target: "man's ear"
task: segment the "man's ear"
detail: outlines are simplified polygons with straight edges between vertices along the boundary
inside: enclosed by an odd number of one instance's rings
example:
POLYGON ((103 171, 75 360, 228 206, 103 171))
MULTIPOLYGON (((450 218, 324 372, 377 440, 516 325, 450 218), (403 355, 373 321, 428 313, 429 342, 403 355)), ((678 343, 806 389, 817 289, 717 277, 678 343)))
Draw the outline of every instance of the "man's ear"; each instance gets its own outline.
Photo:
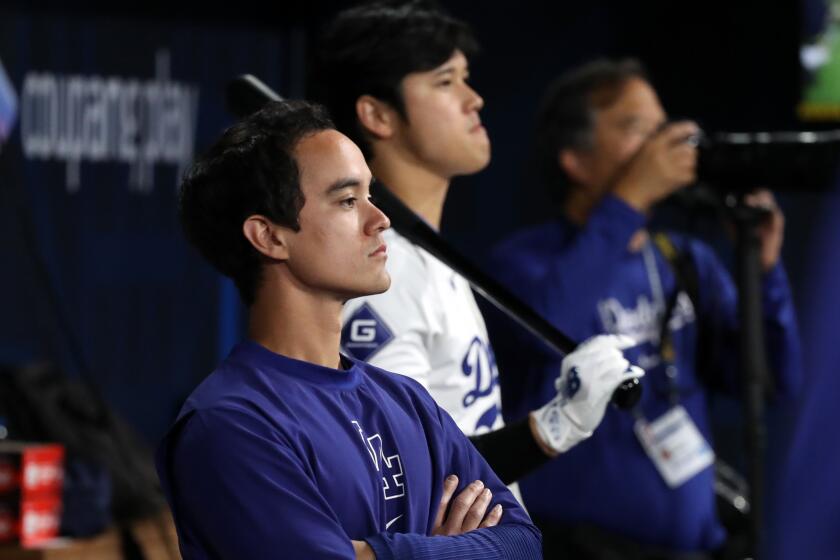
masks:
POLYGON ((578 150, 566 148, 559 151, 557 157, 557 163, 567 176, 571 179, 573 183, 584 185, 589 183, 590 175, 584 161, 585 155, 578 150))
POLYGON ((247 218, 243 224, 243 233, 254 248, 259 252, 267 257, 276 260, 287 260, 289 256, 288 249, 288 241, 286 237, 290 232, 290 230, 276 224, 264 216, 260 215, 252 215, 247 218))
POLYGON ((361 95, 356 102, 356 116, 365 131, 377 138, 389 138, 394 132, 394 120, 396 117, 396 112, 390 105, 370 95, 361 95))

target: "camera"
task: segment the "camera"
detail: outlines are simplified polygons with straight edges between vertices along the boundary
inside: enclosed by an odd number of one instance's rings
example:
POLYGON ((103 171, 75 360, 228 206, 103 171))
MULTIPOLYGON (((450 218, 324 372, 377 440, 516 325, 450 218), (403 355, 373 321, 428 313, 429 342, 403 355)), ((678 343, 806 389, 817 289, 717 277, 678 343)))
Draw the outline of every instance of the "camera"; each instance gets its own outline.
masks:
POLYGON ((824 192, 833 189, 840 160, 840 130, 821 131, 757 132, 740 133, 736 132, 720 132, 709 136, 702 134, 687 140, 699 145, 698 182, 718 192, 729 193, 741 193, 761 187, 777 191, 798 192, 824 192))

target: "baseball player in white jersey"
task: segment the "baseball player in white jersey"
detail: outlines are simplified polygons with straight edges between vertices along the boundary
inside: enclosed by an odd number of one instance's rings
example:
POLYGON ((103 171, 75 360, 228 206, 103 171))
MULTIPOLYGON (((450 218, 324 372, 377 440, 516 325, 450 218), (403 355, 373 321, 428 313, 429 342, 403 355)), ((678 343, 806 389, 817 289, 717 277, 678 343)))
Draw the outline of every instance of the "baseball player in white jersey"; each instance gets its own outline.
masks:
MULTIPOLYGON (((630 366, 620 350, 635 343, 626 337, 600 336, 588 341, 566 357, 556 380, 557 396, 521 421, 503 426, 497 370, 485 326, 467 282, 455 272, 394 232, 386 234, 389 255, 387 268, 392 280, 389 292, 349 302, 345 310, 342 340, 345 351, 384 369, 411 376, 421 382, 468 436, 504 482, 512 482, 592 434, 600 422, 614 390, 626 380, 644 375, 640 369, 630 366)), ((329 108, 338 128, 359 144, 376 178, 432 227, 438 230, 445 198, 452 177, 478 172, 490 162, 490 142, 478 116, 484 100, 468 85, 468 58, 478 47, 468 26, 437 10, 413 2, 400 7, 388 4, 362 6, 343 11, 332 21, 323 38, 313 80, 314 96, 329 108)))
POLYGON ((498 385, 498 373, 485 326, 468 283, 450 268, 390 229, 385 236, 388 249, 388 271, 393 280, 391 289, 380 295, 351 300, 344 307, 342 342, 345 351, 376 366, 412 377, 421 383, 450 414, 465 434, 476 435, 502 427, 500 391, 498 385))

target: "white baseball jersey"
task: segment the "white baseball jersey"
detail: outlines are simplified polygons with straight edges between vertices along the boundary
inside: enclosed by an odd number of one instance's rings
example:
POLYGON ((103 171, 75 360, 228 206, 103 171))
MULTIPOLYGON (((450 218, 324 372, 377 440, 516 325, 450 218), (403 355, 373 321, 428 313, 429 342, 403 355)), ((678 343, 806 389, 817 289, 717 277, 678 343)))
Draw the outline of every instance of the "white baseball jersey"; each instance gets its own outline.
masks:
POLYGON ((383 369, 412 377, 418 381, 428 390, 439 405, 448 412, 466 435, 475 435, 503 427, 497 368, 485 325, 467 281, 447 266, 391 229, 384 233, 388 254, 387 269, 391 277, 391 288, 385 293, 351 300, 344 306, 342 344, 344 352, 383 369))

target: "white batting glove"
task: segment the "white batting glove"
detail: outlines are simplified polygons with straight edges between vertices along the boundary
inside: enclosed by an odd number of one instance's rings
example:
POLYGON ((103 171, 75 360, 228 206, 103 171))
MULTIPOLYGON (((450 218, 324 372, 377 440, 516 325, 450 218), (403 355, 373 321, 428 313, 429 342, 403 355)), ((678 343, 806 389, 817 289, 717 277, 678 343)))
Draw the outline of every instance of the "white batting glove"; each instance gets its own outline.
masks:
POLYGON ((555 382, 558 395, 541 408, 532 412, 536 428, 545 445, 558 453, 563 452, 590 436, 603 418, 608 403, 617 387, 627 380, 642 377, 645 372, 637 366, 633 366, 624 358, 622 350, 637 345, 631 337, 620 335, 598 335, 587 340, 564 358, 561 365, 561 374, 555 382))

